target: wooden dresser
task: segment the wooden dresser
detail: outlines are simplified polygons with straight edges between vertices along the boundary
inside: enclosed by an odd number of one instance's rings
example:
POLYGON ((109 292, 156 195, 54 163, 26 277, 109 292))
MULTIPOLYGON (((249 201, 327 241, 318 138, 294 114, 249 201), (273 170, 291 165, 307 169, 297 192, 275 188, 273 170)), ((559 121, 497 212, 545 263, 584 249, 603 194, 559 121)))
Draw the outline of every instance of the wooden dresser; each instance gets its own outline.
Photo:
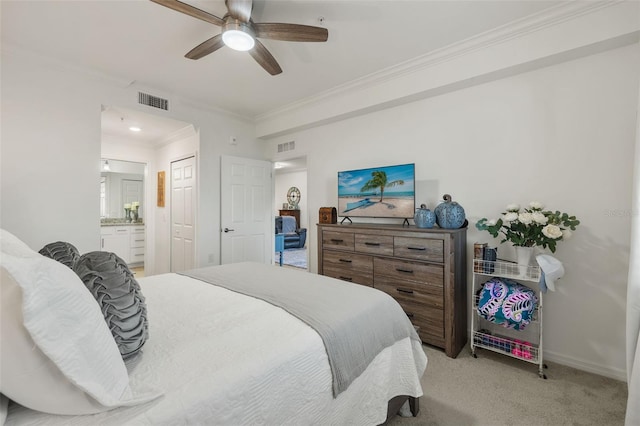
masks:
POLYGON ((279 215, 282 216, 291 216, 295 217, 296 221, 296 225, 299 229, 301 227, 300 216, 300 210, 296 209, 297 210, 290 209, 288 210, 279 210, 279 215))
POLYGON ((443 348, 447 356, 455 358, 467 342, 466 229, 447 230, 438 228, 426 229, 396 225, 366 224, 318 224, 318 270, 320 274, 376 288, 389 294, 401 305, 413 324, 419 328, 419 334, 423 342, 443 348))

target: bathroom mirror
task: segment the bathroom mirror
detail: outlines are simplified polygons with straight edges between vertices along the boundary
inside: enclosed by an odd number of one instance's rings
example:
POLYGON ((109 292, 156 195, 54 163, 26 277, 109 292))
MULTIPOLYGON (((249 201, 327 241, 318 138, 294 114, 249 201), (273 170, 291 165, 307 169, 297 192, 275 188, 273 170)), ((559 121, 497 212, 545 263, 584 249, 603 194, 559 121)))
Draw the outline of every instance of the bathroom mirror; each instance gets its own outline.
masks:
POLYGON ((110 159, 102 159, 101 164, 100 187, 100 212, 101 220, 110 219, 126 219, 125 204, 130 206, 138 202, 138 221, 141 222, 144 217, 145 208, 144 191, 144 180, 146 164, 142 163, 110 159))

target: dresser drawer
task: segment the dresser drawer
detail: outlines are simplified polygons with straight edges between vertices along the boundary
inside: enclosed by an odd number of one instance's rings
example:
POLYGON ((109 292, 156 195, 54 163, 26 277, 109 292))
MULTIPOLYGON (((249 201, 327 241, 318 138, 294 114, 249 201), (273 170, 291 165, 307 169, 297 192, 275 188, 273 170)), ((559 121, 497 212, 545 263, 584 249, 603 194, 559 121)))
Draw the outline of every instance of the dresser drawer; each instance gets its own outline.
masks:
POLYGON ((355 234, 355 251, 365 253, 392 256, 394 249, 392 236, 386 236, 362 234, 355 234))
POLYGON ((373 286, 373 260, 371 256, 364 255, 360 255, 352 253, 327 250, 323 252, 324 263, 323 261, 323 275, 329 276, 351 282, 369 286, 373 286))
POLYGON ((435 285, 427 283, 419 283, 403 280, 399 280, 388 277, 376 275, 374 281, 374 287, 389 294, 397 300, 414 303, 421 305, 425 308, 434 308, 442 310, 444 307, 444 295, 442 286, 435 285))
POLYGON ((387 277, 405 282, 410 281, 426 286, 432 286, 438 288, 442 291, 444 283, 444 273, 443 266, 418 263, 385 258, 374 258, 374 272, 376 276, 387 277))
POLYGON ((394 237, 394 256, 426 261, 440 262, 440 263, 444 262, 444 240, 423 238, 403 237, 394 237))
POLYGON ((324 248, 339 248, 354 251, 354 234, 350 232, 342 232, 324 231, 322 234, 322 243, 324 248))
POLYGON ((426 308, 419 304, 402 300, 397 301, 403 309, 413 325, 420 327, 419 333, 422 340, 430 344, 441 345, 444 343, 444 309, 426 308))
POLYGON ((322 275, 338 279, 352 283, 373 287, 373 278, 372 274, 368 274, 355 271, 347 271, 333 268, 329 267, 325 267, 322 275))

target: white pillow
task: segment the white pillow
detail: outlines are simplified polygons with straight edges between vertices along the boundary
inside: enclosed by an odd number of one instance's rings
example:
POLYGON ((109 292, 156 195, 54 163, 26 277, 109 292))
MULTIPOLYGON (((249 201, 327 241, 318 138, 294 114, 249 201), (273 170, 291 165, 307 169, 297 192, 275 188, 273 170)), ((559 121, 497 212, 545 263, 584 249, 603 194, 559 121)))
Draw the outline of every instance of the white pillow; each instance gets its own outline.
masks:
POLYGON ((0 229, 0 249, 3 254, 9 254, 18 257, 36 257, 40 255, 33 250, 26 244, 18 238, 9 232, 3 229, 0 229))
POLYGON ((0 329, 3 341, 0 351, 0 384, 3 393, 13 400, 32 409, 55 414, 85 414, 101 412, 107 409, 69 381, 55 365, 36 345, 23 324, 22 309, 22 290, 5 268, 1 268, 0 311, 0 329))
POLYGON ((134 396, 130 387, 126 368, 97 303, 76 274, 65 265, 43 256, 23 245, 8 232, 2 231, 0 235, 2 304, 0 324, 2 328, 2 344, 0 348, 0 392, 16 402, 36 410, 57 414, 83 414, 100 412, 120 406, 136 405, 157 398, 158 394, 134 396))

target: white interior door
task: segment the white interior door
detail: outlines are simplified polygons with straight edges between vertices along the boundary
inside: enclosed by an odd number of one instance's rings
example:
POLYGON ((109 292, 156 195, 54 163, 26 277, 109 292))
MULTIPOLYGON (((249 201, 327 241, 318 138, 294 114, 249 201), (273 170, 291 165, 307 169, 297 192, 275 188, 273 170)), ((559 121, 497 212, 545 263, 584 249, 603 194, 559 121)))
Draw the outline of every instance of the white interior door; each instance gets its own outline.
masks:
POLYGON ((221 156, 221 264, 235 263, 245 261, 253 261, 270 264, 273 254, 272 197, 272 162, 227 156, 221 156))
POLYGON ((195 156, 171 163, 171 272, 181 272, 195 267, 195 199, 196 189, 195 156))

